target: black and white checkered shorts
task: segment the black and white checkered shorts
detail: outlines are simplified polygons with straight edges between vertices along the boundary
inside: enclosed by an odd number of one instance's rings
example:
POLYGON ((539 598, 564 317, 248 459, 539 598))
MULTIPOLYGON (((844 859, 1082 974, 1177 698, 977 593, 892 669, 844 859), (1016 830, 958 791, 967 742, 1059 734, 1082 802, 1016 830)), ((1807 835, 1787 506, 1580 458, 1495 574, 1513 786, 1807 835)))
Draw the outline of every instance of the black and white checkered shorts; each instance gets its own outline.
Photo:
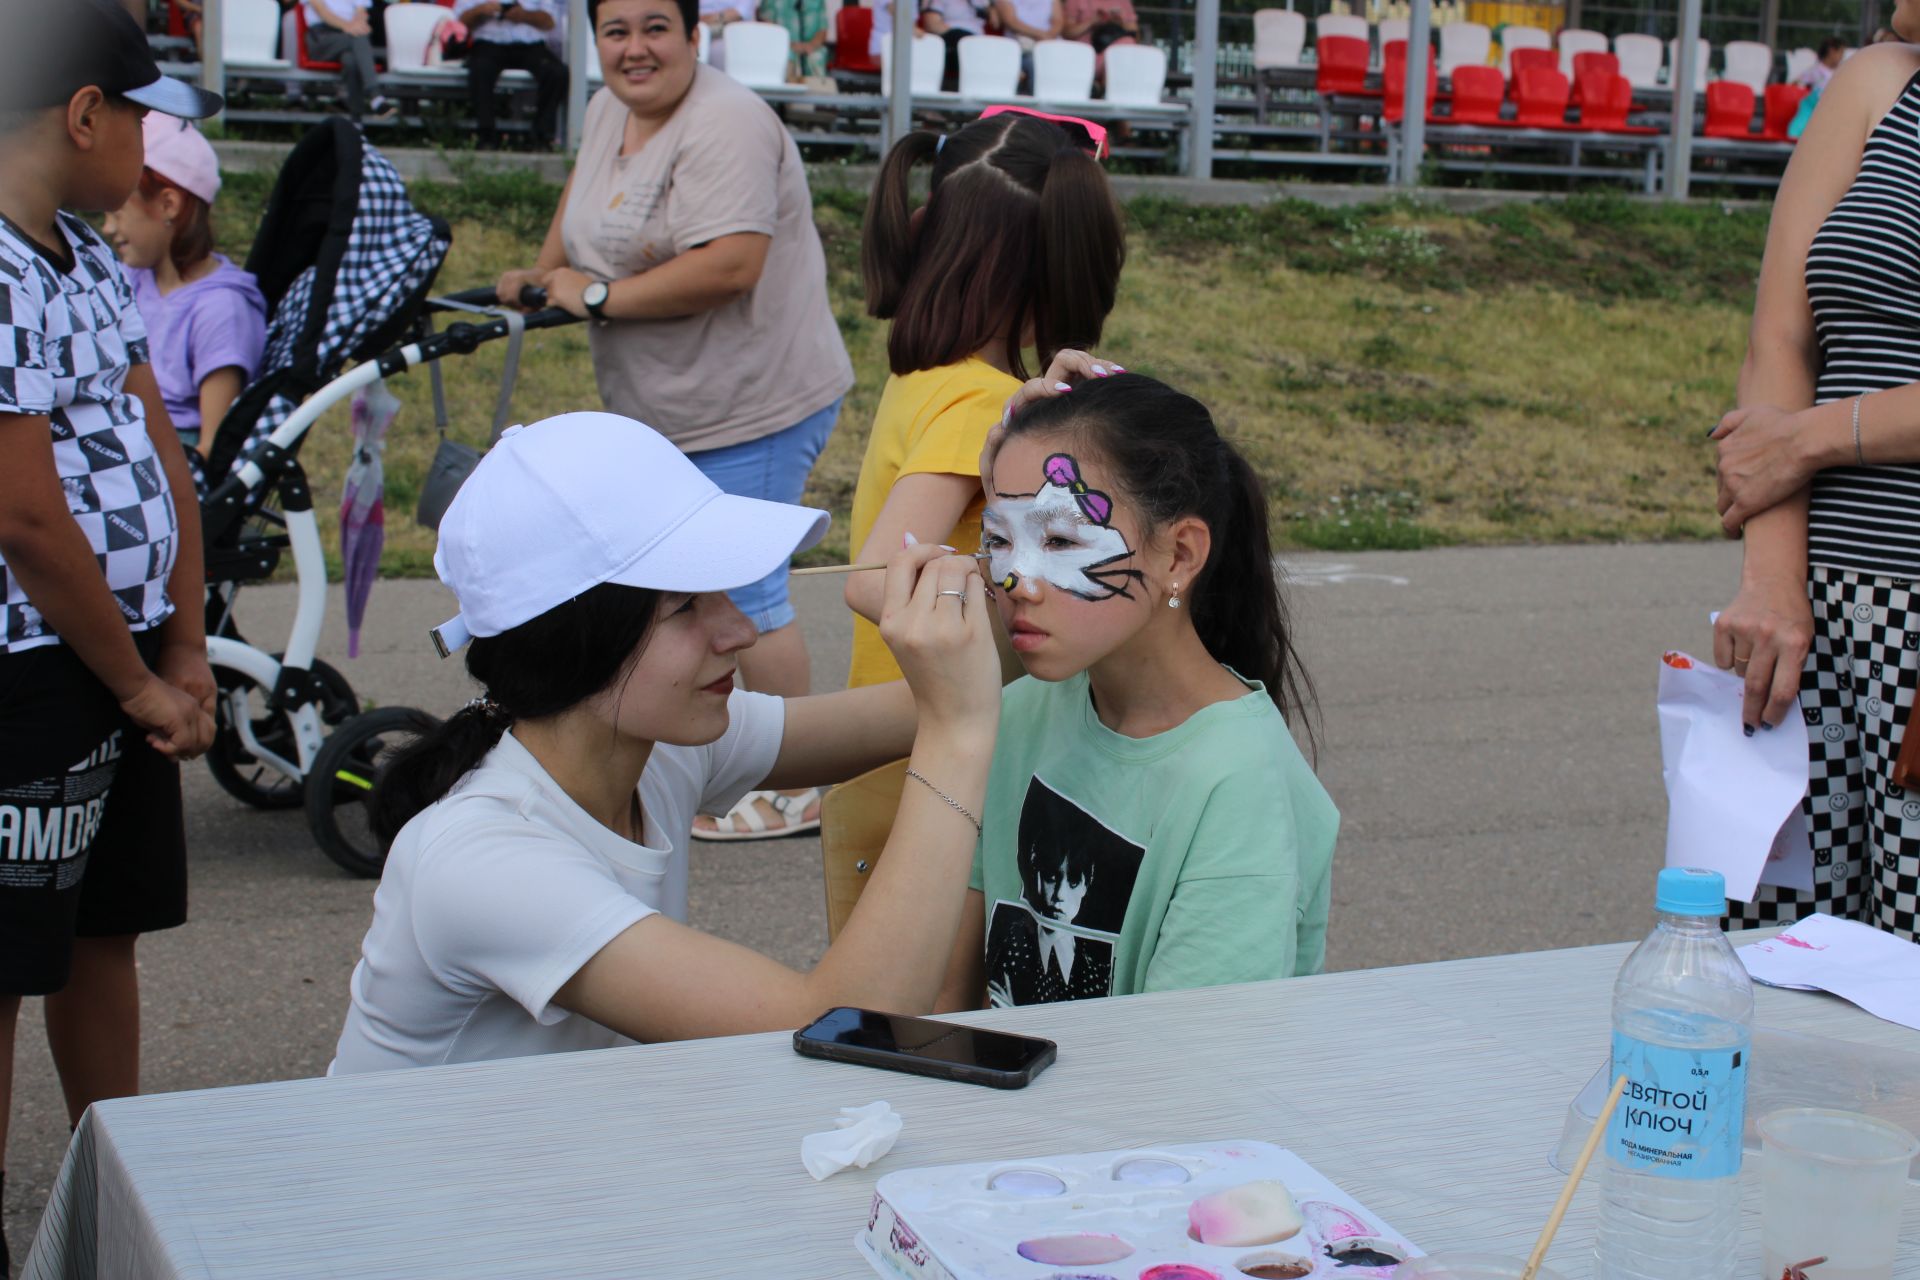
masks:
POLYGON ((1809 582, 1815 637, 1802 677, 1800 700, 1810 739, 1810 781, 1805 805, 1815 864, 1815 882, 1812 894, 1762 884, 1753 903, 1730 903, 1729 927, 1749 927, 1794 921, 1816 912, 1866 922, 1913 941, 1920 923, 1920 792, 1908 793, 1889 779, 1901 745, 1904 721, 1920 684, 1920 588, 1913 582, 1814 565, 1809 582))

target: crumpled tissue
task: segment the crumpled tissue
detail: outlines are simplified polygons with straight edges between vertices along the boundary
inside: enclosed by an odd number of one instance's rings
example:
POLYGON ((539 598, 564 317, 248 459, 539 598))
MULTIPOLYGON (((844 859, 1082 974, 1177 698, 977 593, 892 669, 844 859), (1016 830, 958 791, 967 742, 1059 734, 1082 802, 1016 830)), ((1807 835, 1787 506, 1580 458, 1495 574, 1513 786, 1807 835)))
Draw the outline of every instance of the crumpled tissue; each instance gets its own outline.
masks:
POLYGON ((834 1130, 807 1135, 801 1142, 801 1160, 814 1180, 822 1180, 850 1166, 865 1168, 891 1150, 903 1126, 903 1119, 886 1101, 876 1101, 865 1106, 842 1108, 834 1130))

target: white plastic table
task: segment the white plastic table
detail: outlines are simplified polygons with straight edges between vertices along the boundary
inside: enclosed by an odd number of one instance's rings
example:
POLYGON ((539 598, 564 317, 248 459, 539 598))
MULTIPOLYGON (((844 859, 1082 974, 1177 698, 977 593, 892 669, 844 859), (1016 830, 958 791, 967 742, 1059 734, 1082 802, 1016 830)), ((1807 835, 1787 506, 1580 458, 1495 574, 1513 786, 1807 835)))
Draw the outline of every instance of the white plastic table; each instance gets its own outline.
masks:
MULTIPOLYGON (((1611 983, 1628 947, 1611 946, 1330 975, 1311 979, 966 1015, 965 1020, 1052 1037, 1059 1061, 1026 1091, 1008 1093, 799 1058, 782 1033, 337 1079, 297 1081, 105 1102, 83 1119, 24 1273, 25 1277, 421 1277, 852 1278, 872 1274, 852 1248, 880 1174, 913 1166, 1249 1136, 1292 1147, 1427 1250, 1480 1246, 1524 1255, 1562 1184, 1547 1162, 1572 1096, 1603 1060, 1611 983), (829 1127, 838 1107, 887 1098, 906 1120, 896 1149, 876 1165, 815 1184, 797 1159, 802 1135, 829 1127)), ((1770 1026, 1920 1052, 1920 1036, 1822 995, 1761 990, 1760 1021, 1770 1026)), ((1588 1182, 1560 1234, 1550 1260, 1570 1278, 1589 1276, 1597 1185, 1588 1182)), ((1758 1277, 1758 1162, 1749 1163, 1741 1277, 1758 1277)), ((1897 1277, 1920 1278, 1920 1187, 1910 1189, 1897 1277)))

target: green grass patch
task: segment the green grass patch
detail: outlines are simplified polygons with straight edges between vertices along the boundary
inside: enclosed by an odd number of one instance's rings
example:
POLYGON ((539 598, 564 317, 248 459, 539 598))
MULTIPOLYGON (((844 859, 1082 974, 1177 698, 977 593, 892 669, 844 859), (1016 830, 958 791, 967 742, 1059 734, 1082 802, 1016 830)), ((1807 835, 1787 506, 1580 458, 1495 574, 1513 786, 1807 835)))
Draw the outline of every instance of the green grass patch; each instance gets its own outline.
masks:
MULTIPOLYGON (((1582 196, 1459 214, 1405 200, 1334 209, 1286 199, 1259 206, 1200 206, 1158 196, 1129 202, 1129 263, 1101 353, 1199 396, 1268 480, 1275 537, 1282 546, 1345 551, 1459 543, 1717 537, 1707 427, 1730 405, 1766 229, 1765 213, 1582 196)), ((815 195, 833 308, 857 372, 839 427, 811 477, 808 499, 835 511, 835 529, 814 560, 845 556, 846 515, 885 371, 886 326, 864 315, 858 261, 864 193, 823 179, 815 195)), ((454 181, 410 184, 417 205, 454 226, 454 245, 437 285, 444 291, 475 287, 533 259, 560 190, 530 174, 469 168, 454 181)), ((435 440, 428 378, 417 373, 393 383, 405 406, 389 440, 386 572, 428 574, 433 538, 409 519, 435 440)), ((583 328, 532 335, 513 403, 517 421, 598 404, 583 328)), ((490 425, 503 352, 499 344, 443 366, 454 435, 478 443, 490 425)), ((318 422, 303 453, 329 528, 350 449, 345 407, 318 422)), ((269 175, 229 174, 216 224, 225 251, 243 257, 272 184, 269 175)))

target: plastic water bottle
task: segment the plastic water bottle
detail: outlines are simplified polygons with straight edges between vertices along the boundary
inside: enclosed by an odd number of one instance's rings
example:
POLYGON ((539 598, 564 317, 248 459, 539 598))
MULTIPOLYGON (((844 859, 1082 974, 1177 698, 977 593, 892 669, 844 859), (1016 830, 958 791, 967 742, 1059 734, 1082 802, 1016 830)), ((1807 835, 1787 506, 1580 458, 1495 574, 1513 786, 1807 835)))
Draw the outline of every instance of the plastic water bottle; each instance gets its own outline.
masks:
POLYGON ((1656 927, 1624 964, 1614 987, 1611 1077, 1629 1080, 1603 1141, 1602 1196, 1595 1273, 1599 1280, 1732 1280, 1735 1271, 1740 1213, 1740 1173, 1753 1007, 1752 981, 1717 923, 1725 908, 1725 878, 1713 871, 1669 867, 1658 875, 1656 927))

